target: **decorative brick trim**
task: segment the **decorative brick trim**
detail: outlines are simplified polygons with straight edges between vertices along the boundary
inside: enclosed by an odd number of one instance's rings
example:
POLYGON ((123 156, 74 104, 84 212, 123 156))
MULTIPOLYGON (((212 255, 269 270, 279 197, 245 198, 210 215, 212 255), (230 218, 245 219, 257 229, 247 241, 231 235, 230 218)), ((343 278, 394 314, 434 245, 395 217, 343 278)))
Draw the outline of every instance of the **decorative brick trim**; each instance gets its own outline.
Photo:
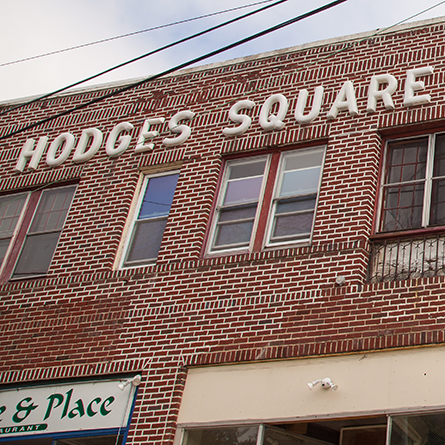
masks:
POLYGON ((141 371, 147 368, 148 359, 128 359, 109 362, 104 362, 78 365, 74 365, 46 368, 31 368, 18 370, 8 371, 0 373, 0 383, 18 383, 66 378, 76 379, 84 377, 96 377, 100 375, 114 374, 141 371))
POLYGON ((355 241, 336 243, 322 243, 310 246, 274 250, 195 260, 162 263, 151 266, 117 270, 91 274, 73 274, 63 277, 48 277, 40 279, 11 282, 0 287, 0 293, 21 289, 40 288, 50 286, 58 286, 70 283, 83 283, 92 282, 125 280, 129 278, 139 279, 154 276, 159 273, 189 269, 196 269, 223 266, 236 266, 247 265, 259 262, 274 261, 285 261, 295 257, 304 257, 318 255, 324 256, 358 250, 364 252, 369 252, 369 243, 365 240, 355 240, 355 241))
POLYGON ((25 173, 5 179, 0 180, 0 191, 10 191, 42 185, 50 185, 55 183, 77 179, 81 177, 85 165, 78 165, 80 166, 75 166, 53 169, 46 171, 35 173, 33 172, 25 173))

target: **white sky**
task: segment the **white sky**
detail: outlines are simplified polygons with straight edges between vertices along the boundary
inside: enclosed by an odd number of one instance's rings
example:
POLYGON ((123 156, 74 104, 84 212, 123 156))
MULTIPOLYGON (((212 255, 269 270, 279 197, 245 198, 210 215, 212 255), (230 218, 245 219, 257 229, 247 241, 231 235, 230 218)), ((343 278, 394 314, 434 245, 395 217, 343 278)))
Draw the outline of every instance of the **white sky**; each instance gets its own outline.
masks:
MULTIPOLYGON (((252 3, 258 0, 85 0, 0 0, 1 14, 0 38, 3 43, 0 52, 0 64, 40 54, 194 17, 252 3)), ((264 5, 257 6, 125 38, 31 61, 0 67, 0 101, 47 93, 70 84, 164 45, 264 5)), ((384 28, 395 24, 434 5, 439 6, 411 20, 416 21, 434 17, 445 16, 445 0, 349 0, 336 7, 201 63, 210 63, 340 36, 384 28)), ((169 68, 328 3, 331 0, 287 0, 287 2, 218 31, 117 70, 92 82, 96 84, 148 76, 169 68)))

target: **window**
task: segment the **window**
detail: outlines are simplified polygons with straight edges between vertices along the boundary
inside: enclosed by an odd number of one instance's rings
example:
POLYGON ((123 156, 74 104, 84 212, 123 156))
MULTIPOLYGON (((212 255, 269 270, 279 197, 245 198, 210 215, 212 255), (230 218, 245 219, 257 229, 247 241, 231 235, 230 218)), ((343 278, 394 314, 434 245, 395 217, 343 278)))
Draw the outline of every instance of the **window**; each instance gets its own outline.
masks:
POLYGON ((255 426, 239 426, 194 428, 186 429, 183 438, 182 445, 352 445, 356 444, 373 445, 402 445, 411 444, 411 442, 393 441, 387 443, 387 427, 388 419, 384 415, 372 418, 352 418, 343 420, 290 423, 275 425, 262 424, 255 426))
POLYGON ((3 279, 32 277, 46 274, 55 251, 59 237, 64 225, 65 220, 75 192, 75 186, 61 188, 40 190, 35 192, 4 196, 0 197, 0 257, 3 279))
POLYGON ((320 147, 307 150, 298 150, 249 158, 230 160, 226 162, 214 217, 209 246, 209 253, 243 250, 259 250, 264 247, 301 243, 308 243, 311 238, 325 149, 320 147))
POLYGON ((137 215, 132 224, 130 237, 124 253, 123 267, 132 267, 154 263, 158 255, 177 183, 179 177, 179 173, 149 177, 145 177, 137 208, 137 215))
POLYGON ((365 445, 442 445, 445 440, 445 413, 438 411, 427 413, 379 415, 374 417, 352 417, 341 419, 318 419, 307 422, 286 423, 275 425, 263 424, 259 425, 231 426, 210 426, 206 428, 194 428, 186 429, 183 436, 182 445, 352 445, 356 444, 365 445))
POLYGON ((4 259, 7 255, 13 238, 16 232, 17 227, 23 211, 24 205, 27 199, 27 194, 19 194, 0 197, 0 265, 3 263, 4 259))
POLYGON ((387 149, 386 168, 384 180, 381 218, 379 231, 388 232, 424 228, 430 226, 436 226, 445 225, 445 134, 438 135, 434 134, 429 136, 399 141, 389 142, 387 149))
POLYGON ((432 135, 388 142, 382 183, 380 220, 377 226, 378 235, 374 236, 369 271, 370 282, 391 281, 445 275, 445 233, 438 227, 445 226, 445 134, 430 134, 432 135))

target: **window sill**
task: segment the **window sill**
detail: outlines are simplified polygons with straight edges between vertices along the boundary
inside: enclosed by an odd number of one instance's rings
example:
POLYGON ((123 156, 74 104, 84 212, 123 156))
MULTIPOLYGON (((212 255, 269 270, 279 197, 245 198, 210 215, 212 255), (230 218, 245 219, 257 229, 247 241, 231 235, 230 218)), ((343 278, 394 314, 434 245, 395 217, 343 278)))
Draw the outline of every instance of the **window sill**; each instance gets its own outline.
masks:
POLYGON ((433 227, 429 227, 425 228, 408 230, 392 232, 381 232, 371 235, 370 238, 371 241, 391 239, 395 239, 407 237, 414 237, 440 233, 445 232, 445 226, 437 226, 433 227))
POLYGON ((45 279, 47 276, 47 274, 35 274, 37 275, 32 275, 17 277, 13 277, 9 278, 8 282, 14 282, 32 280, 45 279))

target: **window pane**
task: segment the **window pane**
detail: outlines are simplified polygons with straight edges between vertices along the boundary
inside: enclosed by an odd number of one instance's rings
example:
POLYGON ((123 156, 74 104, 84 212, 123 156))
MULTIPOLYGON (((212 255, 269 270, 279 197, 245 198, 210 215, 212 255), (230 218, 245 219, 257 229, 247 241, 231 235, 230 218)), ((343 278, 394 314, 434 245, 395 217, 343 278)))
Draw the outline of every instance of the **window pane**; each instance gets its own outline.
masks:
POLYGON ((223 204, 224 206, 242 203, 245 202, 250 202, 258 200, 261 188, 262 182, 262 177, 254 177, 256 178, 251 178, 234 181, 228 183, 226 193, 223 204))
POLYGON ((316 196, 314 196, 313 199, 306 199, 300 200, 302 199, 284 200, 280 201, 276 209, 276 214, 280 214, 293 212, 297 212, 307 210, 314 210, 316 203, 316 196))
POLYGON ((317 192, 318 190, 321 167, 317 167, 315 168, 286 172, 284 174, 279 197, 283 197, 295 195, 302 195, 317 192))
POLYGON ((144 219, 153 217, 166 216, 169 214, 175 190, 179 176, 179 174, 175 174, 173 175, 163 176, 151 178, 149 179, 148 184, 143 201, 139 214, 138 219, 144 219))
POLYGON ((16 195, 0 197, 0 237, 12 236, 20 216, 26 199, 26 194, 16 195))
POLYGON ((218 223, 224 222, 237 221, 245 219, 254 219, 256 211, 257 205, 252 205, 243 207, 239 207, 232 209, 225 209, 220 212, 220 218, 218 223))
POLYGON ((18 278, 24 276, 42 275, 46 273, 49 267, 51 261, 59 238, 60 232, 46 233, 48 234, 31 235, 26 238, 24 244, 20 257, 13 275, 14 278, 18 278))
POLYGON ((61 230, 64 224, 66 216, 72 200, 75 191, 75 187, 47 190, 43 192, 34 216, 29 233, 42 232, 46 231, 61 230))
POLYGON ((389 187, 385 191, 383 212, 382 213, 382 231, 392 231, 419 228, 422 226, 423 201, 424 187, 423 183, 410 185, 389 187))
POLYGON ((0 267, 2 263, 8 249, 11 238, 0 239, 0 267))
POLYGON ((225 247, 240 247, 249 245, 255 217, 257 205, 253 205, 234 209, 222 210, 221 209, 220 216, 216 230, 214 246, 215 249, 225 247))
POLYGON ((127 255, 125 266, 147 263, 151 260, 156 260, 161 244, 167 221, 167 218, 161 218, 159 219, 145 220, 136 222, 135 224, 133 237, 127 255))
POLYGON ((235 222, 218 226, 216 229, 215 242, 214 248, 217 249, 232 247, 237 247, 248 246, 250 242, 250 238, 252 234, 253 223, 253 219, 249 221, 235 222))
POLYGON ((396 416, 392 417, 392 424, 389 445, 442 445, 445 441, 445 413, 439 413, 437 414, 411 415, 409 416, 396 416))
POLYGON ((440 180, 433 180, 432 193, 431 213, 430 220, 430 225, 445 225, 445 180, 444 179, 440 180))
POLYGON ((323 161, 324 149, 317 149, 315 150, 307 151, 303 151, 291 154, 284 155, 283 166, 284 171, 288 171, 292 170, 303 169, 321 165, 323 161))
POLYGON ((254 161, 250 162, 238 163, 234 163, 229 165, 229 180, 237 179, 256 176, 261 176, 264 174, 264 170, 266 163, 266 159, 261 159, 254 161))
POLYGON ((258 426, 253 427, 223 428, 202 429, 192 430, 187 431, 186 439, 184 445, 257 445, 258 426))
POLYGON ((272 241, 277 241, 284 240, 288 240, 304 238, 310 235, 311 231, 314 214, 313 210, 312 212, 286 215, 282 216, 278 215, 276 217, 273 232, 271 238, 272 241))
POLYGON ((425 178, 425 171, 428 146, 428 138, 422 138, 413 140, 391 143, 389 146, 389 151, 387 173, 387 184, 394 183, 411 181, 425 178))
POLYGON ((445 135, 436 135, 435 151, 434 168, 433 175, 434 177, 445 176, 445 135))

